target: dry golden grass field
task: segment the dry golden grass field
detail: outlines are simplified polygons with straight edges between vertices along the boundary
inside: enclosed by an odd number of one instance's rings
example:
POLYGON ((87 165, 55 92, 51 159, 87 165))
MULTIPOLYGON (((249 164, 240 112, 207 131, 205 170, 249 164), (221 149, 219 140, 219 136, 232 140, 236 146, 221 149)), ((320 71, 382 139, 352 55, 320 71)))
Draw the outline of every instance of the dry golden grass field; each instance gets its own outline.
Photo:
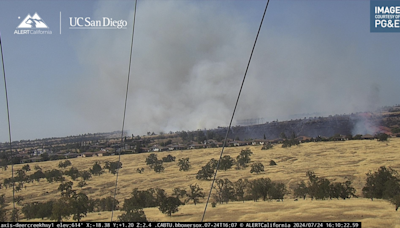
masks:
MULTIPOLYGON (((302 180, 307 181, 306 171, 314 171, 317 176, 340 182, 351 180, 357 191, 357 195, 361 196, 361 190, 365 183, 367 171, 375 171, 381 166, 391 167, 400 172, 400 139, 394 138, 386 142, 380 142, 373 140, 307 143, 289 148, 282 148, 278 145, 269 150, 261 150, 261 146, 249 146, 253 154, 251 158, 253 162, 262 162, 265 167, 265 172, 261 174, 251 174, 250 169, 219 171, 217 178, 227 178, 233 181, 243 178, 254 179, 268 176, 273 181, 284 182, 289 189, 302 180), (270 159, 276 160, 277 166, 268 166, 270 159)), ((260 201, 232 202, 214 207, 208 206, 205 221, 361 221, 363 227, 389 227, 400 228, 400 211, 396 212, 394 205, 382 200, 371 200, 360 197, 347 200, 302 200, 294 201, 292 195, 287 195, 284 202, 266 201, 260 201)), ((175 187, 188 189, 189 184, 197 183, 208 193, 212 181, 200 181, 195 178, 197 171, 211 159, 219 157, 220 148, 165 152, 157 152, 158 159, 170 154, 176 157, 176 161, 180 158, 189 157, 192 168, 186 172, 180 172, 176 162, 164 163, 165 170, 161 173, 156 173, 145 165, 145 160, 149 153, 120 156, 123 166, 119 174, 117 198, 122 206, 123 198, 129 198, 133 189, 164 188, 169 195, 175 187), (136 168, 146 168, 143 174, 136 173, 136 168)), ((179 207, 179 211, 170 217, 161 213, 157 208, 148 208, 144 210, 149 221, 200 221, 204 209, 206 198, 200 204, 194 205, 190 203, 186 205, 179 207)), ((23 203, 38 201, 45 201, 58 198, 60 194, 57 190, 59 183, 50 184, 43 178, 39 183, 26 184, 27 188, 15 194, 25 197, 23 203)), ((74 182, 74 190, 82 191, 92 198, 100 198, 113 195, 115 180, 115 176, 109 173, 105 173, 100 176, 94 176, 82 190, 76 186, 79 180, 74 182)), ((118 156, 106 157, 82 158, 71 159, 72 165, 80 170, 88 170, 97 161, 101 162, 118 160, 118 156)), ((110 221, 111 212, 89 213, 82 221, 110 221)), ((41 166, 43 170, 58 168, 59 161, 49 161, 30 164, 32 169, 37 164, 41 166)), ((224 154, 236 157, 244 147, 226 147, 224 154)), ((2 194, 6 194, 6 201, 11 202, 12 190, 2 188, 2 194)), ((6 171, 1 171, 0 176, 1 181, 11 176, 11 168, 6 171)), ((114 222, 121 212, 117 211, 114 215, 114 222)), ((14 170, 21 169, 22 165, 15 165, 14 170)), ((27 173, 32 174, 34 170, 27 173)))

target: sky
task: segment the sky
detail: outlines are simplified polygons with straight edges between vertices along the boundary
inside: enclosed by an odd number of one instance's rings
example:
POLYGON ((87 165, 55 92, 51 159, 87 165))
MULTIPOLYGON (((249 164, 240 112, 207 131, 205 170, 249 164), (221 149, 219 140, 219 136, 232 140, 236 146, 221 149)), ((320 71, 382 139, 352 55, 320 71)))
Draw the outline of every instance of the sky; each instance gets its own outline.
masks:
MULTIPOLYGON (((134 1, 17 1, 5 0, 0 2, 0 26, 9 101, 12 140, 35 139, 121 130, 123 116, 126 85, 128 73, 134 8, 134 1), (71 29, 71 19, 76 17, 88 18, 102 21, 104 17, 126 21, 126 29, 71 29), (53 34, 14 34, 25 17, 37 13, 45 23, 53 34)), ((235 115, 235 121, 252 118, 263 118, 268 121, 289 119, 294 116, 315 113, 323 116, 373 110, 382 106, 399 104, 400 66, 398 62, 400 33, 370 33, 370 1, 360 1, 271 0, 268 8, 235 115)), ((148 132, 163 132, 214 128, 228 125, 266 2, 262 0, 191 0, 138 0, 125 126, 129 134, 142 135, 148 132)), ((8 141, 7 113, 3 79, 0 83, 0 142, 8 141)))

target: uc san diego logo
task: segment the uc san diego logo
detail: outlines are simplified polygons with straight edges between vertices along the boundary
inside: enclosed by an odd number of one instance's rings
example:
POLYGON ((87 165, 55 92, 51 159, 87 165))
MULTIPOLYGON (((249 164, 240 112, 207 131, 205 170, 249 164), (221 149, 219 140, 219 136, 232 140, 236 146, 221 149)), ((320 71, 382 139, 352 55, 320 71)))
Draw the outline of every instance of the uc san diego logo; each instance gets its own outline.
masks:
POLYGON ((23 19, 14 32, 14 34, 19 34, 17 35, 26 34, 45 34, 49 35, 53 33, 52 32, 42 18, 35 12, 36 13, 32 16, 29 14, 23 19))

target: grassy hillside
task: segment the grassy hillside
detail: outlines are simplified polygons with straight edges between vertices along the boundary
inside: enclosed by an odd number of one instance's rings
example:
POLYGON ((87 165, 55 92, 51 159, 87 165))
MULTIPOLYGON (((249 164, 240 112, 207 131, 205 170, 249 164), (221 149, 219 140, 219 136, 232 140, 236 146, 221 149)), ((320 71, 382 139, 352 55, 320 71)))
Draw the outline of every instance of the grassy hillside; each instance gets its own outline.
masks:
MULTIPOLYGON (((400 172, 400 154, 397 150, 400 146, 400 139, 396 138, 386 142, 378 142, 374 140, 306 143, 289 148, 283 148, 279 145, 270 150, 261 150, 260 146, 249 146, 253 153, 252 162, 262 162, 265 167, 265 172, 261 174, 251 174, 250 169, 219 171, 217 178, 227 178, 233 181, 243 178, 254 179, 268 176, 272 181, 279 181, 285 183, 289 188, 302 180, 307 181, 306 171, 314 171, 317 176, 340 182, 351 180, 357 191, 356 195, 361 195, 361 190, 365 183, 367 171, 375 171, 381 166, 389 166, 400 172), (277 166, 268 166, 270 159, 276 160, 277 166)), ((363 227, 400 227, 400 214, 394 210, 394 206, 386 201, 378 200, 372 201, 364 198, 345 200, 305 200, 293 201, 293 195, 288 195, 284 202, 232 202, 213 208, 209 205, 206 216, 206 221, 363 221, 363 227)), ((170 154, 178 158, 189 157, 192 167, 188 172, 180 172, 176 162, 164 163, 165 171, 158 174, 148 168, 145 164, 145 160, 149 153, 133 155, 124 155, 120 157, 123 167, 120 171, 118 183, 118 198, 121 207, 124 198, 128 198, 133 189, 164 188, 169 195, 175 187, 188 188, 189 184, 198 183, 208 193, 212 181, 200 181, 195 179, 197 171, 211 159, 219 157, 220 149, 208 149, 190 150, 156 153, 159 159, 170 154), (145 167, 145 172, 141 174, 137 173, 135 169, 145 167)), ((170 217, 163 214, 156 208, 145 208, 146 215, 150 221, 200 221, 205 204, 201 203, 197 205, 189 204, 181 206, 179 212, 170 217)), ((58 198, 60 194, 57 190, 59 183, 50 184, 43 178, 39 183, 26 184, 27 188, 15 194, 25 197, 24 203, 36 201, 45 201, 58 198)), ((110 196, 114 193, 115 176, 108 173, 99 176, 94 176, 82 190, 90 197, 97 198, 110 196)), ((105 161, 118 161, 118 156, 108 157, 82 158, 71 159, 72 165, 80 170, 88 170, 97 161, 103 165, 105 161)), ((109 221, 111 212, 89 213, 82 221, 109 221)), ((31 163, 31 170, 36 163, 44 170, 58 168, 59 161, 47 161, 49 162, 31 163)), ((244 147, 228 147, 223 154, 236 157, 244 147)), ((1 183, 6 178, 11 177, 11 168, 0 173, 1 183)), ((11 203, 12 189, 1 189, 2 193, 6 194, 6 201, 11 203)), ((74 181, 74 189, 81 191, 77 186, 78 181, 74 181)), ((14 170, 21 169, 23 165, 15 165, 14 170)), ((115 221, 119 212, 114 215, 115 221)), ((35 171, 30 171, 26 174, 31 174, 35 171)))

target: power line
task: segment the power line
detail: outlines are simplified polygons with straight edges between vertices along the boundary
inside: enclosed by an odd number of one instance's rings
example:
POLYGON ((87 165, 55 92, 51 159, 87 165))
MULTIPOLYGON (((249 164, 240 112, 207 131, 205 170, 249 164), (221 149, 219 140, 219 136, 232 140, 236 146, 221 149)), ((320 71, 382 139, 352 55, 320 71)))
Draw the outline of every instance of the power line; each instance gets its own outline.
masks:
POLYGON ((210 190, 208 196, 207 200, 203 214, 201 221, 202 222, 203 222, 207 208, 214 183, 215 182, 219 166, 226 143, 229 132, 230 131, 234 116, 239 100, 242 90, 247 74, 249 67, 253 54, 258 38, 264 19, 268 7, 269 1, 270 0, 268 0, 266 4, 265 8, 260 24, 254 43, 252 49, 248 62, 244 75, 239 92, 237 98, 232 115, 230 121, 229 126, 226 133, 223 145, 218 162, 216 168, 210 190))
POLYGON ((124 128, 126 113, 126 109, 128 96, 129 86, 130 73, 131 69, 132 54, 134 35, 135 21, 137 4, 137 0, 135 0, 134 12, 133 21, 132 35, 131 44, 130 54, 129 65, 127 80, 126 89, 125 100, 123 118, 122 124, 121 139, 121 147, 119 150, 119 157, 116 172, 116 178, 114 194, 114 199, 112 203, 112 207, 111 222, 113 221, 114 205, 115 207, 114 203, 116 199, 117 189, 118 180, 119 172, 120 167, 119 166, 121 158, 121 154, 122 146, 126 146, 124 144, 123 138, 124 132, 124 128))
POLYGON ((4 80, 5 92, 6 104, 7 110, 8 124, 9 140, 10 154, 11 152, 10 159, 11 157, 11 162, 12 168, 11 166, 12 175, 13 193, 13 198, 12 196, 13 202, 13 210, 15 210, 15 203, 14 199, 15 195, 15 185, 13 171, 12 152, 12 145, 11 128, 9 110, 9 106, 7 88, 6 77, 5 70, 3 52, 1 38, 1 33, 0 35, 0 45, 2 62, 3 76, 4 80))

